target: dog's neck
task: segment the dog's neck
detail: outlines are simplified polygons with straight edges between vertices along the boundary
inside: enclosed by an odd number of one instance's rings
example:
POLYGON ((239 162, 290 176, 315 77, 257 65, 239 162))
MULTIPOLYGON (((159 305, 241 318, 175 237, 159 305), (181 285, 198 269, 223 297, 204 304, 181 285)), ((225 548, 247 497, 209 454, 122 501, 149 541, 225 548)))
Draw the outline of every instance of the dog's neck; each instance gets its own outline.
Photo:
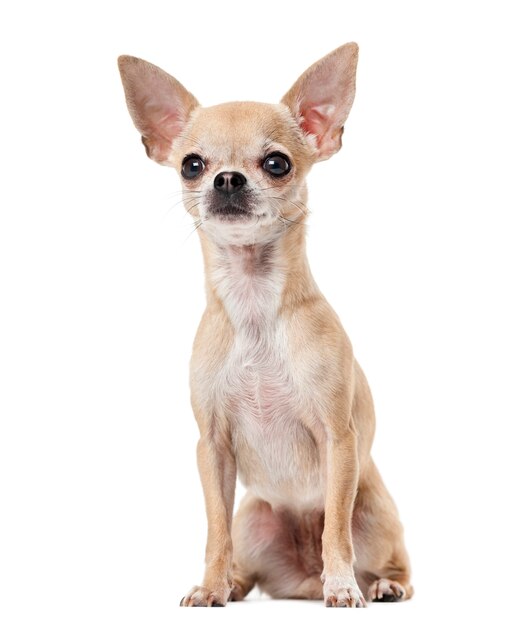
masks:
POLYGON ((208 305, 223 306, 233 326, 238 327, 260 328, 270 326, 280 314, 290 307, 295 307, 318 294, 318 289, 311 274, 306 256, 305 235, 305 218, 303 221, 297 222, 284 229, 273 241, 249 245, 225 245, 216 243, 200 230, 205 267, 208 305))

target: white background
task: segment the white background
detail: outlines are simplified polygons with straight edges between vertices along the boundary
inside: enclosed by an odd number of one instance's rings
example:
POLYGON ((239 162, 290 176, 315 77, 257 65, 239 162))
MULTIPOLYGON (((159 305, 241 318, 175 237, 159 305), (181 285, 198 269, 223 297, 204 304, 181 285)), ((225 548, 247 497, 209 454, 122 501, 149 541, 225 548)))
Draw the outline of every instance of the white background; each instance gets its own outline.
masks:
POLYGON ((522 43, 516 2, 203 2, 24 2, 3 9, 1 22, 0 357, 0 621, 4 624, 183 624, 201 620, 239 623, 256 617, 414 624, 517 615, 520 602, 521 520, 522 324, 522 43), (316 167, 310 178, 309 256, 315 277, 344 322, 373 389, 379 419, 374 456, 399 507, 414 570, 415 598, 404 605, 374 605, 366 612, 325 612, 320 603, 254 600, 206 613, 177 608, 180 598, 203 574, 205 519, 194 452, 198 433, 189 407, 188 366, 193 334, 204 306, 203 279, 198 238, 178 201, 180 186, 175 172, 148 161, 126 110, 115 58, 123 53, 144 57, 175 75, 206 105, 234 99, 277 101, 305 68, 338 45, 353 40, 361 44, 357 97, 347 125, 342 153, 316 167))

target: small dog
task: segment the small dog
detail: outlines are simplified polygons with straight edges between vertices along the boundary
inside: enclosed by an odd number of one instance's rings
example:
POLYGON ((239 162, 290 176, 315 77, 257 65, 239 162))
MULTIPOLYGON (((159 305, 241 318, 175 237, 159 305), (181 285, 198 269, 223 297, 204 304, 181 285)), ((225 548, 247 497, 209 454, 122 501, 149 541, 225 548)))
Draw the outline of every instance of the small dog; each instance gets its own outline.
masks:
POLYGON ((191 365, 191 401, 201 436, 196 450, 205 499, 208 524, 205 574, 202 585, 193 587, 180 603, 184 606, 224 606, 228 600, 242 600, 255 585, 274 598, 324 599, 327 607, 364 607, 368 601, 395 601, 411 597, 410 569, 397 510, 369 453, 376 423, 369 387, 341 324, 314 281, 306 258, 304 225, 307 215, 306 176, 314 162, 327 159, 340 149, 343 126, 354 101, 358 46, 349 42, 310 66, 277 105, 237 101, 204 108, 178 81, 154 65, 127 55, 118 59, 129 112, 151 159, 180 171, 186 210, 194 217, 203 250, 206 278, 207 307, 196 335, 191 365), (233 521, 234 494, 237 473, 248 491, 233 521))

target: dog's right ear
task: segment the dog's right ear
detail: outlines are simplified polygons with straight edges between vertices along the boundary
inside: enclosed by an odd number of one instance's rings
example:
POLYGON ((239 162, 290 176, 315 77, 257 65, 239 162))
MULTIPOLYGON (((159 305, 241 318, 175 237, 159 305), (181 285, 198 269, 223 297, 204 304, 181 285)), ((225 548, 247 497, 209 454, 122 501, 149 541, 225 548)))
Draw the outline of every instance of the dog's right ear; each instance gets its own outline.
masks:
POLYGON ((148 157, 163 165, 172 165, 169 161, 173 142, 182 131, 191 113, 199 104, 195 97, 189 92, 174 78, 156 66, 138 58, 130 56, 119 56, 118 63, 129 111, 135 125, 141 134, 148 157))

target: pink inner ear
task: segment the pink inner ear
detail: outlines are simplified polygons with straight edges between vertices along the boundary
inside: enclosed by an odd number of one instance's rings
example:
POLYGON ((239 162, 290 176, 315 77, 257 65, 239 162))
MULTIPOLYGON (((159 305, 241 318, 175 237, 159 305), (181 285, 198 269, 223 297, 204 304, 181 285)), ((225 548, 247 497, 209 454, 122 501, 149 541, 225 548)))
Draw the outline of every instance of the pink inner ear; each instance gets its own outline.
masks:
POLYGON ((335 111, 335 107, 331 104, 326 104, 322 105, 309 107, 305 106, 302 109, 301 115, 302 119, 301 124, 302 128, 308 133, 316 136, 319 142, 333 124, 333 115, 335 111))
POLYGON ((181 106, 175 109, 170 102, 162 102, 144 103, 143 108, 142 133, 143 137, 143 142, 146 148, 148 156, 159 162, 164 162, 168 158, 173 140, 182 131, 184 124, 183 112, 181 110, 181 106))
POLYGON ((182 116, 177 112, 170 112, 161 116, 159 115, 154 117, 151 121, 151 126, 155 135, 164 139, 166 142, 171 143, 176 136, 181 132, 183 125, 182 116))

